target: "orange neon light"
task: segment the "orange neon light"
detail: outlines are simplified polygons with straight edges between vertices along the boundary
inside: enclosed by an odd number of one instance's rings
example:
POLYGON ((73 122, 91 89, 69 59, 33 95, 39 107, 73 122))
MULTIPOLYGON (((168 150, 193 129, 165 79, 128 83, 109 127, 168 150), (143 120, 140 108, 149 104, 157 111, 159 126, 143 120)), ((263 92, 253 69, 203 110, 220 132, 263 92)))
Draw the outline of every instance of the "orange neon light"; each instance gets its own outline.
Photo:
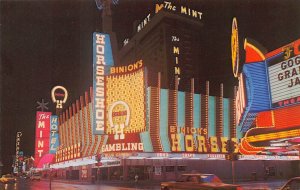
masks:
POLYGON ((257 127, 276 127, 273 129, 279 129, 300 126, 300 116, 299 118, 300 112, 300 104, 296 106, 282 108, 271 111, 262 112, 258 113, 256 120, 256 123, 257 127))
POLYGON ((265 56, 264 55, 261 51, 260 49, 253 45, 254 44, 249 43, 247 39, 245 39, 244 44, 244 49, 246 52, 245 63, 257 62, 265 60, 265 56))
POLYGON ((243 138, 241 141, 240 145, 239 150, 240 153, 245 155, 256 154, 264 150, 264 147, 255 147, 251 145, 247 142, 247 139, 243 138))
POLYGON ((295 129, 293 130, 283 131, 271 133, 265 134, 255 135, 247 137, 246 138, 248 142, 254 142, 267 141, 279 139, 284 138, 289 138, 296 137, 300 136, 300 129, 295 129))
POLYGON ((256 124, 257 128, 269 127, 273 127, 274 125, 274 115, 273 111, 267 111, 265 112, 261 112, 257 115, 256 120, 256 124))

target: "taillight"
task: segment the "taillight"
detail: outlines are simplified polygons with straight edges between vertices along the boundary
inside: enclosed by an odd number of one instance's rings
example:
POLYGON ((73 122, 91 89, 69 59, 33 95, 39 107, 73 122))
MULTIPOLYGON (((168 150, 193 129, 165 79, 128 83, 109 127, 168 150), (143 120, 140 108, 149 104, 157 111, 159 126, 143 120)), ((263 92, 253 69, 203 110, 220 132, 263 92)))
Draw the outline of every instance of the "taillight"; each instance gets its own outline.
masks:
POLYGON ((241 187, 237 187, 237 189, 235 190, 243 190, 243 188, 241 187))

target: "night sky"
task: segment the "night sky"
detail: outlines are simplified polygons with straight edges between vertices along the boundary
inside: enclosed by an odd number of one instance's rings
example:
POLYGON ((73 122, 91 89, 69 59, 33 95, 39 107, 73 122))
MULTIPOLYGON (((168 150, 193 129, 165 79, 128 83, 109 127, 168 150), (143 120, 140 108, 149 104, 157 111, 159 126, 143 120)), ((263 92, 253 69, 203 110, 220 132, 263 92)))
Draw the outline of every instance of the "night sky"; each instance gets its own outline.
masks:
MULTIPOLYGON (((15 136, 17 131, 22 131, 21 148, 25 155, 34 155, 34 147, 35 115, 37 104, 42 98, 49 103, 50 111, 54 111, 54 106, 51 101, 50 92, 53 86, 60 85, 66 87, 69 92, 69 99, 66 106, 78 99, 92 84, 92 32, 101 32, 101 13, 93 0, 15 0, 11 1, 5 0, 0 0, 1 37, 0 35, 1 65, 0 69, 1 73, 1 104, 0 116, 1 126, 1 155, 5 170, 10 173, 12 156, 15 152, 15 136)), ((300 37, 300 14, 299 10, 300 1, 294 0, 244 0, 180 0, 177 4, 183 4, 203 12, 202 22, 204 23, 203 32, 204 62, 209 65, 206 78, 211 82, 212 95, 217 95, 218 83, 224 83, 226 97, 232 97, 232 88, 236 82, 232 75, 230 41, 232 17, 237 17, 240 39, 249 37, 257 41, 269 51, 273 50, 295 40, 300 37)), ((132 38, 134 21, 144 19, 149 13, 154 11, 154 1, 136 0, 120 0, 119 4, 113 7, 113 28, 116 33, 120 46, 125 38, 132 38)))

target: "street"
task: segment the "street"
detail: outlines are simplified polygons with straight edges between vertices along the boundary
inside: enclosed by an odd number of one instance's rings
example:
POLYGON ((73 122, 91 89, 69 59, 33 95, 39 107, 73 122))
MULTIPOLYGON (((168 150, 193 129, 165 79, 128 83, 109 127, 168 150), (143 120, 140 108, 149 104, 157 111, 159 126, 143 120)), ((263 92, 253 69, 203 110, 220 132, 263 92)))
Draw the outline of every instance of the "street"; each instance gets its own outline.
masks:
MULTIPOLYGON (((122 182, 107 182, 100 184, 75 184, 68 181, 52 181, 50 189, 50 183, 48 180, 34 181, 19 179, 16 184, 0 184, 1 190, 45 190, 49 189, 54 190, 108 190, 124 190, 137 189, 160 190, 159 182, 139 182, 138 184, 134 184, 134 182, 120 183, 122 182)), ((282 186, 287 180, 273 180, 271 181, 265 181, 245 182, 239 183, 243 188, 245 190, 274 190, 282 186)))

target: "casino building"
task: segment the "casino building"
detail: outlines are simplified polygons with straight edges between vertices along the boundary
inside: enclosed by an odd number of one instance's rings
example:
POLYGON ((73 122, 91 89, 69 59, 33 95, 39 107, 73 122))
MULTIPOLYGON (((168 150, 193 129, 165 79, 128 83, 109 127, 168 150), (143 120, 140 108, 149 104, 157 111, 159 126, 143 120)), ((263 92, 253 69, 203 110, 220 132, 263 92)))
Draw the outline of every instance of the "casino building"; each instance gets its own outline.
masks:
MULTIPOLYGON (((93 87, 75 102, 59 116, 59 123, 58 127, 60 144, 56 151, 55 163, 51 165, 58 177, 70 179, 90 180, 94 175, 99 179, 131 179, 137 173, 141 179, 175 179, 180 173, 193 170, 206 170, 217 165, 230 168, 230 163, 225 161, 226 147, 226 141, 230 138, 235 143, 234 152, 238 152, 238 138, 242 136, 235 128, 235 111, 234 100, 223 97, 223 84, 220 85, 220 97, 209 96, 209 82, 202 83, 206 90, 202 95, 194 92, 199 83, 200 70, 204 70, 204 64, 191 64, 199 62, 201 54, 200 41, 198 34, 201 27, 202 13, 185 6, 178 6, 177 11, 167 9, 165 3, 155 5, 155 14, 150 13, 137 28, 136 34, 121 50, 119 56, 121 64, 115 67, 110 35, 94 32, 93 45, 93 87), (215 160, 214 165, 207 166, 206 161, 215 160)), ((219 175, 225 177, 227 174, 224 169, 219 175)), ((103 18, 109 20, 107 15, 103 18)))
MULTIPOLYGON (((229 163, 225 161, 226 143, 229 136, 236 144, 235 152, 238 152, 237 146, 238 140, 235 136, 238 131, 232 131, 232 119, 233 101, 227 98, 210 96, 206 94, 195 94, 192 87, 191 92, 184 92, 176 90, 163 89, 159 87, 149 87, 146 82, 146 69, 143 65, 143 60, 137 62, 124 67, 110 67, 110 75, 105 76, 105 101, 104 134, 94 134, 96 126, 93 122, 95 111, 95 92, 93 88, 67 109, 63 113, 59 118, 59 124, 58 128, 61 142, 56 154, 56 163, 51 166, 57 169, 57 176, 69 178, 74 177, 82 180, 98 175, 102 179, 120 179, 120 175, 124 179, 130 179, 137 172, 142 179, 173 179, 182 172, 203 167, 200 163, 196 168, 194 163, 201 161, 217 160, 229 163), (127 70, 114 75, 114 70, 127 70), (69 170, 58 169, 62 167, 69 170)), ((162 80, 158 74, 158 81, 162 80)), ((176 78, 175 84, 179 83, 176 78)), ((193 79, 190 84, 193 86, 193 79)))

